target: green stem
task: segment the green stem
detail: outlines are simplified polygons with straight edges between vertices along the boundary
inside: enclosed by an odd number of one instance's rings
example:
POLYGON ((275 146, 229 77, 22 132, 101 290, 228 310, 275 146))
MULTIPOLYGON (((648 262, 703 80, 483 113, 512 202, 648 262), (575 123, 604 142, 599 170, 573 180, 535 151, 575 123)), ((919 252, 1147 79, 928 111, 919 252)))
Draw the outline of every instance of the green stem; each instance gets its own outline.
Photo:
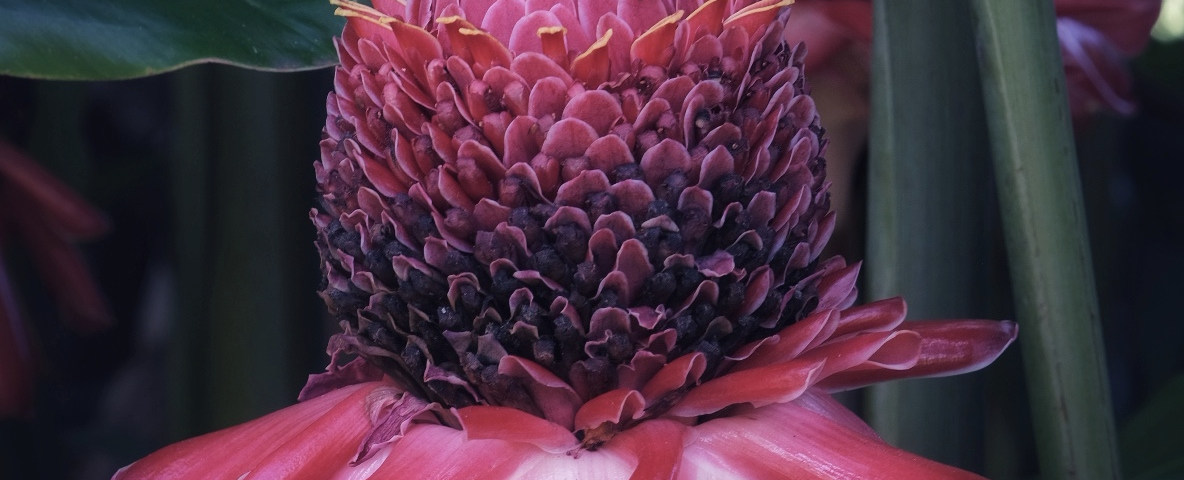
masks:
POLYGON ((173 246, 175 257, 178 296, 175 310, 176 326, 170 341, 169 356, 169 436, 175 439, 186 438, 207 431, 200 426, 204 405, 200 397, 204 389, 200 384, 201 366, 200 356, 206 345, 207 326, 208 272, 206 261, 210 244, 207 234, 209 227, 209 175, 210 114, 208 84, 211 75, 208 67, 195 67, 178 72, 172 76, 173 104, 177 133, 170 170, 170 190, 173 213, 173 246))
MULTIPOLYGON (((972 13, 968 3, 939 0, 901 2, 878 0, 874 3, 874 23, 869 181, 867 279, 870 299, 902 295, 908 300, 910 319, 985 317, 988 271, 983 264, 990 247, 985 218, 988 212, 989 174, 988 147, 978 68, 975 60, 972 13)), ((981 472, 983 465, 982 377, 971 375, 932 380, 895 382, 876 386, 869 390, 869 416, 875 429, 892 444, 942 462, 981 472)))
POLYGON ((317 138, 324 107, 321 93, 328 83, 325 74, 274 74, 215 65, 194 67, 175 74, 179 135, 172 174, 178 278, 178 327, 171 355, 172 428, 179 436, 189 436, 249 419, 293 402, 307 374, 320 368, 324 363, 320 299, 311 293, 316 288, 316 251, 310 246, 307 210, 312 193, 310 162, 317 156, 317 138))
POLYGON ((1051 1, 1015 0, 975 0, 982 39, 983 82, 1015 297, 1043 478, 1117 478, 1118 463, 1096 296, 1090 257, 1081 190, 1051 1))
POLYGON ((294 96, 287 76, 227 67, 214 68, 213 133, 216 139, 211 178, 215 186, 208 205, 216 214, 211 220, 212 240, 208 267, 212 281, 208 302, 209 354, 205 361, 211 423, 218 427, 230 425, 292 403, 294 396, 293 379, 303 377, 294 364, 291 346, 299 327, 301 298, 308 289, 296 283, 299 263, 291 261, 297 243, 289 240, 299 237, 304 219, 301 196, 294 191, 293 174, 305 168, 304 136, 297 132, 294 96))

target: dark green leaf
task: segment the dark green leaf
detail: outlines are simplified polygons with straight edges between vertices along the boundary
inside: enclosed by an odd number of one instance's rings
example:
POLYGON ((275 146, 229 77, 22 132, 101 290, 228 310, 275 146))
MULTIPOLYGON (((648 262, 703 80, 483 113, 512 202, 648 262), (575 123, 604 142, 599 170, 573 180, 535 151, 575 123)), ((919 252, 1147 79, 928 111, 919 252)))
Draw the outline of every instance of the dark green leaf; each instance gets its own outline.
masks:
POLYGON ((7 0, 0 3, 0 74, 47 79, 90 80, 122 79, 156 74, 201 62, 218 62, 265 70, 296 70, 323 67, 336 62, 331 38, 340 33, 345 20, 333 14, 334 8, 325 0, 217 0, 193 1, 118 0, 99 2, 76 0, 7 0))

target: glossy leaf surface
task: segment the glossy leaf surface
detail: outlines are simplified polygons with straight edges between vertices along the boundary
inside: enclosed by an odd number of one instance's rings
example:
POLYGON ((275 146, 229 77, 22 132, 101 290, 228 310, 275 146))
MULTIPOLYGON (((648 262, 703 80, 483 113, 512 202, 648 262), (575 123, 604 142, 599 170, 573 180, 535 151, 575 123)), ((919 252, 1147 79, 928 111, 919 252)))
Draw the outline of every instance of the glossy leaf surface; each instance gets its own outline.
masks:
POLYGON ((335 59, 331 38, 340 33, 343 20, 333 15, 333 7, 325 0, 228 0, 161 2, 146 0, 119 0, 106 2, 13 0, 0 3, 0 74, 36 78, 78 80, 102 80, 132 78, 165 72, 196 63, 218 62, 265 70, 299 70, 331 65, 335 59))

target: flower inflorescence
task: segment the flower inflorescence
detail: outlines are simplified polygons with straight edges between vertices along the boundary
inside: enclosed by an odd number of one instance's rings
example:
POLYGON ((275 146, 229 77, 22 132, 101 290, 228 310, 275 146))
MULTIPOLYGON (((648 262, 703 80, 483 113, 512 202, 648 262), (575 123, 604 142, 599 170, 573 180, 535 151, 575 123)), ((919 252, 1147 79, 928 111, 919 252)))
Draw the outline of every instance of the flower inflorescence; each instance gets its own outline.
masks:
POLYGON ((817 281, 843 265, 817 260, 833 225, 824 179, 823 132, 802 74, 803 47, 789 47, 782 38, 786 3, 763 2, 730 12, 730 2, 710 1, 687 13, 664 4, 663 18, 636 36, 630 26, 646 24, 638 12, 603 12, 590 21, 561 7, 525 13, 539 22, 520 21, 508 30, 499 23, 497 7, 484 14, 453 4, 422 22, 409 5, 401 17, 342 2, 342 14, 366 20, 351 23, 337 44, 341 58, 316 171, 323 205, 312 212, 325 276, 322 294, 345 330, 335 345, 366 357, 413 392, 448 406, 504 405, 549 418, 544 399, 528 385, 557 380, 568 385, 580 403, 617 388, 639 389, 673 359, 698 351, 707 360, 702 381, 728 370, 729 354, 806 316, 817 303, 817 281))

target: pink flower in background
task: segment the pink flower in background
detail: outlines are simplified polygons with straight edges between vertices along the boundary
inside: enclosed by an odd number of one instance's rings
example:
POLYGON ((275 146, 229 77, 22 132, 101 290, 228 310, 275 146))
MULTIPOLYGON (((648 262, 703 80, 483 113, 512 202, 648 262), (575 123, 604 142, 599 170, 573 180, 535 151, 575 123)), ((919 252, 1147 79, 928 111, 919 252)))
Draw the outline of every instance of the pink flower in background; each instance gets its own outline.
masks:
POLYGON ((1067 82, 1069 86, 1068 94, 1072 111, 1077 116, 1100 110, 1110 110, 1125 115, 1134 114, 1135 106, 1130 89, 1131 80, 1127 68, 1127 61, 1144 49, 1160 9, 1161 0, 1058 0, 1056 4, 1058 36, 1060 40, 1067 82))
POLYGON ((320 293, 344 331, 328 344, 333 360, 326 373, 311 377, 299 404, 247 423, 167 447, 119 471, 114 478, 488 478, 980 478, 888 446, 828 393, 899 378, 956 374, 984 367, 1017 338, 1015 323, 979 320, 905 322, 904 300, 890 299, 854 307, 859 265, 819 257, 834 227, 823 155, 829 145, 802 76, 804 52, 783 41, 789 1, 568 1, 376 2, 376 9, 342 0, 335 2, 349 21, 337 45, 340 58, 316 171, 322 202, 312 213, 325 280, 320 293))
MULTIPOLYGON (((832 143, 827 155, 833 209, 841 214, 836 226, 836 252, 858 253, 862 229, 854 194, 856 174, 867 143, 870 96, 872 21, 872 2, 868 0, 798 0, 787 24, 785 36, 791 46, 803 41, 810 49, 804 65, 812 84, 811 94, 817 102, 819 112, 825 118, 832 143)), ((1144 47, 1159 11, 1160 0, 1056 0, 1057 26, 1067 82, 1069 104, 1075 124, 1080 125, 1100 110, 1129 115, 1135 110, 1127 61, 1144 47)))
POLYGON ((39 273, 62 306, 62 314, 71 328, 84 333, 108 326, 112 320, 108 306, 90 276, 89 270, 73 242, 97 238, 106 232, 108 227, 105 218, 84 200, 24 154, 0 139, 0 418, 27 415, 32 407, 32 387, 34 365, 31 339, 3 259, 4 248, 14 235, 22 239, 22 245, 31 257, 39 273))
POLYGON ((32 406, 33 374, 33 354, 30 347, 27 327, 22 320, 13 289, 4 265, 0 262, 0 418, 7 418, 23 416, 29 414, 32 406))
MULTIPOLYGON (((1108 110, 1127 115, 1135 112, 1130 90, 1130 80, 1126 62, 1144 48, 1159 12, 1161 0, 1056 0, 1057 27, 1069 90, 1070 106, 1074 116, 1084 116, 1099 110, 1108 110)), ((786 30, 786 37, 791 45, 803 40, 809 46, 811 54, 806 62, 806 70, 812 74, 824 69, 846 49, 853 48, 866 52, 871 41, 872 5, 869 0, 800 0, 786 30)), ((851 79, 854 83, 866 85, 866 79, 851 79)))

